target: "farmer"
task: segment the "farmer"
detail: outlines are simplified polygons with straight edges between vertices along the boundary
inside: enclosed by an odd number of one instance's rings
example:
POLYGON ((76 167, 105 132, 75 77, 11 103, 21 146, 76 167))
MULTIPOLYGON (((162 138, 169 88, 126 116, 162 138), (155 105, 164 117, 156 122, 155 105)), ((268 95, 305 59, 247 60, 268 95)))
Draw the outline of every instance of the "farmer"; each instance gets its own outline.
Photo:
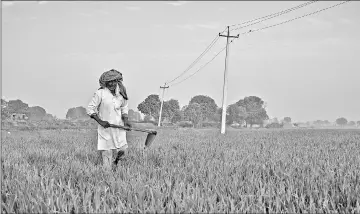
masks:
POLYGON ((104 168, 111 169, 112 163, 116 165, 121 157, 125 154, 128 147, 126 136, 126 131, 118 128, 108 127, 112 124, 132 127, 128 120, 128 99, 125 87, 122 83, 123 80, 122 75, 119 71, 113 69, 103 73, 100 78, 99 81, 101 87, 95 92, 87 108, 87 114, 92 118, 98 122, 98 133, 97 140, 98 138, 97 148, 101 154, 104 168), (117 154, 114 163, 112 159, 113 150, 116 150, 117 154))

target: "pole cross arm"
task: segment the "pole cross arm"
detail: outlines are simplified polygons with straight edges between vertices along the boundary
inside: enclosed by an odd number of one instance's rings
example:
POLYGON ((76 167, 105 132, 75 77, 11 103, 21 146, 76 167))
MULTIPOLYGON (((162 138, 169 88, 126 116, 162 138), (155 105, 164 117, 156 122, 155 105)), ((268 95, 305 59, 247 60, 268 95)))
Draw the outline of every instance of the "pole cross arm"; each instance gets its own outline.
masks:
POLYGON ((222 37, 235 38, 239 38, 239 34, 236 36, 232 36, 228 35, 230 36, 226 35, 221 35, 219 32, 219 36, 222 37))

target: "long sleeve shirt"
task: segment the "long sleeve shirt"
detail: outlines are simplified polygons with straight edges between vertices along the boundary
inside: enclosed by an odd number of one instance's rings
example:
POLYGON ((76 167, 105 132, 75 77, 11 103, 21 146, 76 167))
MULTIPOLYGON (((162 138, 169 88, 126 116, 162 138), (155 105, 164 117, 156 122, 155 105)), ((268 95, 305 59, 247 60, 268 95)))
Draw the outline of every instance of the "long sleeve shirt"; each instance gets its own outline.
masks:
MULTIPOLYGON (((91 115, 95 113, 98 114, 99 118, 104 121, 107 121, 111 124, 120 125, 124 125, 122 118, 122 114, 128 114, 128 101, 126 100, 119 94, 115 96, 111 93, 109 89, 105 88, 96 91, 93 96, 87 108, 87 114, 91 115)), ((98 150, 103 150, 118 149, 124 146, 127 146, 126 131, 118 128, 104 128, 100 125, 98 125, 98 150)))

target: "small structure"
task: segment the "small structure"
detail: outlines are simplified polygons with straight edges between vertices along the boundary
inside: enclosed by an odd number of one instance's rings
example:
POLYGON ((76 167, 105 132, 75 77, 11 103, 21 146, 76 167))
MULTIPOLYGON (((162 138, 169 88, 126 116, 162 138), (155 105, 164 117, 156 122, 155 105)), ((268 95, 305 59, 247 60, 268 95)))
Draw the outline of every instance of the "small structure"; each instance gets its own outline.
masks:
POLYGON ((13 113, 12 115, 11 113, 10 119, 13 121, 23 121, 28 119, 28 117, 24 114, 17 113, 13 113))

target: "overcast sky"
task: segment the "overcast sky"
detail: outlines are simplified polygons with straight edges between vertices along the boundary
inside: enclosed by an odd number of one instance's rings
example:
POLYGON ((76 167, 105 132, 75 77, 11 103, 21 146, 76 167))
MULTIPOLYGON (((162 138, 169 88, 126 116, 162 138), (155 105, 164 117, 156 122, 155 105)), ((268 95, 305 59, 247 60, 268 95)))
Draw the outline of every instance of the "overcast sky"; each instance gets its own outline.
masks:
MULTIPOLYGON (((64 118, 69 107, 86 106, 98 86, 98 79, 103 72, 112 68, 122 70, 130 101, 130 108, 136 109, 138 104, 150 94, 160 92, 159 86, 179 75, 201 54, 219 32, 229 25, 236 24, 286 9, 304 3, 299 1, 261 2, 230 1, 194 2, 137 2, 114 1, 110 2, 84 2, 80 1, 38 2, 2 2, 2 95, 7 99, 20 99, 32 106, 38 105, 60 118, 64 118)), ((303 121, 320 119, 333 121, 342 116, 350 120, 360 120, 360 56, 360 2, 351 2, 314 15, 275 27, 241 36, 231 44, 229 62, 228 105, 248 96, 255 95, 266 101, 269 116, 281 118, 289 116, 296 121, 303 121)), ((200 94, 211 96, 221 106, 225 52, 222 52, 217 58, 192 77, 166 91, 165 99, 178 99, 181 105, 186 105, 193 96, 200 94)), ((339 3, 334 1, 315 3, 309 6, 247 28, 233 31, 233 35, 277 23, 339 3)), ((186 76, 194 72, 226 45, 226 38, 221 37, 209 52, 186 76)))

